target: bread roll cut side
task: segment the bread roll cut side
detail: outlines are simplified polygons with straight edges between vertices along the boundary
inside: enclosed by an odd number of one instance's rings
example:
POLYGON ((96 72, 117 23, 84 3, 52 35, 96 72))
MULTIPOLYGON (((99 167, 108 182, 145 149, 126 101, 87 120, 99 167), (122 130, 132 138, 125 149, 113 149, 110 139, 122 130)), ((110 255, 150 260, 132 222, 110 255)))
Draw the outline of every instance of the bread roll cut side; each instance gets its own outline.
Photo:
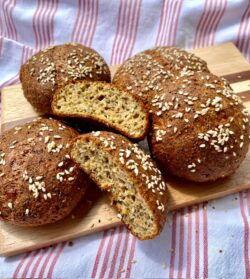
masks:
POLYGON ((87 134, 78 138, 74 143, 72 148, 71 155, 73 160, 80 165, 80 166, 102 190, 108 192, 113 206, 117 209, 118 215, 136 237, 142 240, 152 238, 159 234, 165 221, 166 213, 166 195, 162 191, 160 195, 157 188, 152 191, 154 187, 151 181, 152 189, 142 181, 145 179, 149 182, 154 179, 158 182, 156 184, 165 190, 165 185, 158 170, 154 173, 154 165, 149 164, 150 161, 146 160, 146 156, 136 145, 129 143, 124 137, 107 132, 95 132, 97 133, 87 134), (139 161, 134 158, 135 156, 140 157, 145 163, 145 167, 148 163, 151 169, 150 171, 140 172, 139 161))
POLYGON ((83 82, 70 83, 57 91, 53 99, 52 106, 53 113, 58 116, 71 117, 76 117, 94 120, 118 131, 129 138, 138 140, 144 138, 148 130, 148 114, 143 104, 130 94, 121 90, 119 90, 115 87, 107 83, 99 82, 93 82, 81 81, 83 82))

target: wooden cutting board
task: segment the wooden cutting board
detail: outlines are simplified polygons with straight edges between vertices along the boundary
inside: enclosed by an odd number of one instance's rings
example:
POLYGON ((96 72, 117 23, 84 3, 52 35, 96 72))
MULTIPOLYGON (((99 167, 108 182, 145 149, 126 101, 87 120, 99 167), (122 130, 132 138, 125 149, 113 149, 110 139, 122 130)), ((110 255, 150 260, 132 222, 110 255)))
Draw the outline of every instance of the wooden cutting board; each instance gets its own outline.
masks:
MULTIPOLYGON (((25 229, 0 222, 0 255, 8 256, 50 245, 60 241, 64 241, 119 225, 120 223, 116 216, 116 212, 111 208, 105 196, 100 194, 87 198, 94 204, 86 212, 86 208, 78 208, 75 214, 58 223, 37 228, 33 228, 25 229)), ((236 173, 229 178, 217 181, 213 183, 197 184, 174 178, 169 179, 169 209, 172 210, 227 195, 245 189, 250 188, 250 151, 244 162, 236 173)), ((227 78, 235 91, 242 97, 246 106, 250 109, 250 66, 233 44, 230 43, 202 49, 193 50, 193 52, 208 62, 210 70, 214 73, 227 78)), ((24 98, 22 92, 20 85, 7 87, 2 90, 2 110, 1 127, 3 131, 19 124, 27 122, 33 119, 37 115, 24 98)), ((112 73, 114 73, 117 67, 111 67, 112 73)))

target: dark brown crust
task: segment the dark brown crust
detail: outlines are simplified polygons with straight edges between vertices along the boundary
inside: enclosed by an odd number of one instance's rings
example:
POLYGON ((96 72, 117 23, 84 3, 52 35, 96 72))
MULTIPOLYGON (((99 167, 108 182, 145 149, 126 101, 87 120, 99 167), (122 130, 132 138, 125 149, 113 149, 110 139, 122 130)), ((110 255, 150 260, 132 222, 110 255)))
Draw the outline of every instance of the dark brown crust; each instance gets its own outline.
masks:
POLYGON ((157 47, 139 53, 125 61, 123 65, 119 67, 113 78, 112 83, 121 89, 126 90, 141 98, 150 110, 149 102, 150 103, 152 98, 156 93, 160 94, 162 90, 162 87, 172 83, 176 76, 183 75, 188 76, 189 72, 209 72, 206 62, 196 56, 181 49, 165 47, 157 47))
MULTIPOLYGON (((162 103, 169 102, 175 103, 172 98, 174 97, 179 99, 179 106, 175 109, 171 108, 157 117, 156 112, 160 112, 155 102, 154 112, 152 116, 152 130, 149 136, 149 143, 152 154, 160 163, 162 171, 171 173, 177 176, 198 182, 213 181, 219 178, 225 177, 235 172, 245 158, 249 144, 249 122, 247 122, 247 116, 242 113, 244 108, 240 101, 236 104, 238 96, 234 95, 236 99, 222 95, 222 90, 230 90, 230 86, 223 79, 211 74, 199 73, 195 73, 186 80, 182 78, 178 80, 164 92, 159 96, 163 96, 162 103), (215 130, 219 125, 223 125, 224 130, 228 129, 235 134, 230 134, 229 139, 224 145, 220 145, 221 152, 216 151, 211 144, 212 140, 217 140, 217 137, 211 138, 207 141, 198 137, 199 133, 205 133, 210 130, 215 130), (207 113, 194 119, 195 113, 205 108, 200 105, 206 103, 209 98, 214 101, 215 97, 221 99, 219 103, 223 106, 217 113, 214 106, 208 105, 209 109, 207 113), (185 101, 188 98, 198 97, 194 104, 189 106, 185 101), (183 113, 182 118, 172 118, 178 113, 183 113), (181 90, 188 93, 187 96, 178 94, 181 90), (191 108, 189 112, 184 111, 188 108, 191 108), (230 127, 225 127, 228 123, 230 123, 230 127), (239 147, 243 141, 243 148, 239 147), (187 124, 183 119, 188 119, 187 124), (233 122, 229 121, 233 116, 233 122), (205 143, 205 147, 199 147, 205 143), (172 125, 168 129, 167 125, 172 125), (190 166, 195 163, 195 167, 190 166), (176 126, 176 132, 173 131, 176 126), (159 133, 163 134, 159 137, 159 133)), ((229 96, 233 96, 231 92, 229 96)))
POLYGON ((89 179, 75 164, 70 158, 65 158, 66 154, 70 154, 69 143, 79 134, 71 128, 65 126, 58 121, 50 119, 41 119, 12 129, 3 134, 0 139, 0 154, 6 153, 3 157, 5 164, 0 161, 0 173, 5 173, 0 178, 0 219, 20 226, 37 226, 55 222, 69 215, 83 196, 87 188, 91 183, 89 179), (32 178, 33 182, 38 181, 45 183, 45 193, 40 190, 37 198, 33 197, 34 192, 29 189, 29 180, 24 178, 26 170, 27 176, 32 178), (63 145, 63 148, 59 152, 48 152, 48 144, 45 143, 45 137, 50 136, 50 143, 55 135, 62 137, 54 139, 56 146, 63 145), (57 172, 65 172, 65 170, 72 170, 67 174, 63 174, 63 181, 61 182, 56 178, 57 172), (68 177, 73 177, 74 180, 68 182, 68 177), (58 164, 63 161, 63 166, 58 167, 58 164), (54 130, 49 132, 46 127, 54 130), (25 214, 27 209, 29 210, 28 215, 25 214), (43 176, 40 181, 38 176, 43 176), (51 193, 51 199, 47 194, 51 193), (47 200, 43 197, 46 194, 47 200))
MULTIPOLYGON (((116 127, 111 123, 107 123, 107 121, 98 118, 91 115, 85 114, 87 115, 79 114, 70 114, 56 111, 56 104, 60 93, 60 89, 58 89, 55 93, 53 99, 51 107, 52 107, 53 114, 62 117, 85 119, 97 124, 102 124, 103 128, 108 127, 106 128, 111 129, 118 132, 131 139, 135 141, 139 141, 145 138, 148 132, 149 128, 149 117, 148 112, 143 102, 137 98, 137 97, 127 91, 126 94, 130 95, 138 105, 139 106, 141 107, 142 111, 144 111, 146 119, 144 132, 139 136, 134 136, 133 134, 129 134, 124 131, 120 128, 118 126, 116 127)), ((115 88, 115 86, 108 83, 100 82, 96 82, 94 83, 102 84, 106 87, 108 86, 111 88, 115 88)), ((77 81, 77 83, 88 83, 88 81, 77 81)))
MULTIPOLYGON (((132 152, 130 156, 126 159, 124 165, 120 160, 120 151, 131 147, 132 146, 136 146, 123 136, 119 135, 109 132, 98 132, 99 135, 97 137, 96 133, 86 134, 78 137, 74 142, 81 141, 90 140, 95 142, 103 149, 109 153, 112 157, 114 161, 130 178, 134 186, 139 192, 152 211, 156 221, 157 230, 156 234, 153 235, 149 238, 153 238, 158 235, 159 235, 164 225, 166 220, 167 210, 167 203, 168 195, 167 188, 163 191, 163 195, 160 195, 158 191, 152 192, 152 191, 145 182, 145 178, 143 178, 143 174, 149 177, 156 174, 153 170, 144 170, 141 161, 136 157, 136 153, 132 152), (136 175, 134 171, 127 168, 125 164, 129 160, 134 160, 138 165, 138 175, 136 175), (164 205, 165 209, 164 212, 159 210, 156 202, 157 200, 164 205), (116 148, 114 149, 108 145, 104 144, 104 140, 107 140, 108 142, 112 141, 116 148)), ((155 162, 148 155, 147 161, 153 164, 154 168, 159 172, 160 182, 164 181, 159 171, 156 166, 155 162)), ((108 184, 104 189, 99 185, 102 190, 109 192, 110 187, 108 184)), ((132 230, 132 233, 142 240, 147 239, 136 235, 132 230)), ((96 182, 95 179, 95 174, 91 175, 91 179, 96 182)), ((113 206, 117 209, 112 199, 111 194, 109 194, 112 202, 113 206)), ((78 161, 74 157, 71 151, 72 159, 78 161)), ((128 224, 124 224, 130 229, 131 229, 128 224)), ((146 155, 142 150, 144 155, 146 155)))
POLYGON ((71 81, 78 80, 82 80, 103 81, 110 82, 111 78, 110 71, 105 61, 97 52, 90 48, 84 46, 80 44, 73 43, 69 44, 60 45, 41 50, 29 59, 26 63, 21 66, 20 75, 20 79, 24 93, 26 98, 38 112, 50 114, 51 112, 51 103, 55 90, 71 81), (82 64, 82 69, 79 68, 80 61, 82 64))

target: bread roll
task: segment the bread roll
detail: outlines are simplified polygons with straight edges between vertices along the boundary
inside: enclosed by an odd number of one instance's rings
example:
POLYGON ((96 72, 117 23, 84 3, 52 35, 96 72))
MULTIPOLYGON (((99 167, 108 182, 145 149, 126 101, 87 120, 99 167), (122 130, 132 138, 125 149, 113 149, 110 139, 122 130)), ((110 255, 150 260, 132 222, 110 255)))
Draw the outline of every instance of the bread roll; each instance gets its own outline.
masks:
POLYGON ((0 219, 20 226, 37 226, 55 222, 69 215, 84 195, 87 187, 92 183, 89 179, 76 165, 70 158, 70 143, 78 134, 74 130, 55 120, 43 118, 14 128, 4 133, 0 138, 0 219))
POLYGON ((151 102, 151 106, 153 111, 152 122, 152 131, 149 137, 149 144, 153 155, 160 163, 162 171, 168 173, 194 181, 199 182, 212 181, 229 175, 235 172, 245 157, 249 146, 249 115, 239 96, 234 94, 228 83, 224 80, 212 74, 206 73, 195 73, 187 78, 183 77, 176 80, 167 90, 155 95, 151 102))
POLYGON ((20 78, 25 97, 38 112, 51 114, 51 103, 55 90, 65 85, 71 81, 82 80, 103 81, 110 82, 110 72, 108 67, 104 60, 97 52, 92 49, 76 43, 70 43, 68 44, 60 45, 47 48, 40 51, 29 59, 26 63, 22 65, 20 72, 20 78))

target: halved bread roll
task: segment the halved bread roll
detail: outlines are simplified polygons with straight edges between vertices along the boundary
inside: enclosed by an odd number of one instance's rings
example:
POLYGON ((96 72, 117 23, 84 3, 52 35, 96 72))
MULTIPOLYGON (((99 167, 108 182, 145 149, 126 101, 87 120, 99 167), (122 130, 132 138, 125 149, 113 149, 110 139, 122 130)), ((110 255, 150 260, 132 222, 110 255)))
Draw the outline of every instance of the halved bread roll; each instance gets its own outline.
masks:
POLYGON ((138 140, 142 139, 146 136, 148 129, 148 114, 143 104, 131 94, 118 89, 114 86, 110 84, 102 82, 97 82, 81 81, 76 83, 70 83, 57 91, 54 96, 52 104, 52 110, 55 115, 67 117, 76 117, 88 119, 96 121, 109 127, 132 139, 138 140))
POLYGON ((167 188, 161 173, 149 155, 145 154, 137 145, 132 143, 122 136, 109 132, 94 132, 92 133, 83 135, 77 138, 73 143, 71 153, 72 158, 97 184, 102 190, 108 192, 112 203, 118 211, 118 215, 131 231, 136 236, 141 240, 153 238, 160 233, 166 220, 167 207, 167 188))

